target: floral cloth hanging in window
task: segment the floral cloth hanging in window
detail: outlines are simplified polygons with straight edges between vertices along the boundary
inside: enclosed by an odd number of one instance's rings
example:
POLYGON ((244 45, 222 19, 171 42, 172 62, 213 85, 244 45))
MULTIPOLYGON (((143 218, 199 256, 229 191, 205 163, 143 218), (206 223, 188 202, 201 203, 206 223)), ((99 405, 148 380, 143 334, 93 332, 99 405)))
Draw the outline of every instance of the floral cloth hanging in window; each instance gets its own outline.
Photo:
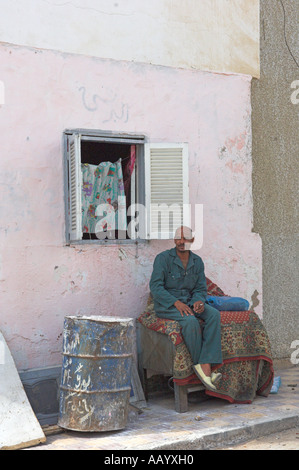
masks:
POLYGON ((119 210, 119 203, 125 208, 125 197, 121 158, 115 163, 107 162, 103 162, 98 165, 84 164, 81 165, 82 173, 82 225, 84 233, 93 233, 119 229, 126 230, 126 220, 124 212, 119 210), (102 205, 100 209, 100 214, 96 215, 97 205, 102 205))
POLYGON ((125 194, 128 201, 130 199, 129 190, 130 192, 131 179, 133 171, 135 166, 136 156, 136 147, 135 145, 131 145, 130 152, 130 156, 127 163, 124 168, 124 176, 123 174, 124 180, 124 184, 125 194))

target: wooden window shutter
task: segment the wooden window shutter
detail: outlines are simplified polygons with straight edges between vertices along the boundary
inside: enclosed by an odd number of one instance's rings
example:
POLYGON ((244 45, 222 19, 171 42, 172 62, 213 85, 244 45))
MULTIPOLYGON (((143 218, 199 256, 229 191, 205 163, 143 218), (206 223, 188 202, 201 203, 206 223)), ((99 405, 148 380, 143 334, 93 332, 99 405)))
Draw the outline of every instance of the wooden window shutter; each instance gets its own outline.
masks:
POLYGON ((73 134, 68 137, 68 157, 69 179, 69 232, 70 242, 75 241, 82 240, 82 182, 81 159, 81 138, 80 134, 73 134))
POLYGON ((181 225, 190 225, 189 202, 188 148, 188 144, 183 143, 145 144, 145 180, 146 184, 145 193, 145 202, 147 219, 146 222, 146 233, 148 239, 172 239, 174 235, 176 228, 181 225))

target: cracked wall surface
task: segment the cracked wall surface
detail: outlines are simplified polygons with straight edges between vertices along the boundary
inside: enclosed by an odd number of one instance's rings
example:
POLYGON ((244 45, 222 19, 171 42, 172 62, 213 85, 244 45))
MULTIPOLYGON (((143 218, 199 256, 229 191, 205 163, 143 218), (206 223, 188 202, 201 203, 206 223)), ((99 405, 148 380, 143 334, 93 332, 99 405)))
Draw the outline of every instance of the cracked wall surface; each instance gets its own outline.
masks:
POLYGON ((299 15, 299 3, 295 0, 285 0, 281 1, 263 0, 261 4, 261 79, 253 81, 252 91, 253 155, 253 190, 254 212, 254 231, 261 235, 263 248, 263 281, 264 321, 271 339, 274 357, 290 359, 292 342, 299 339, 299 297, 298 290, 299 268, 299 219, 298 215, 299 185, 299 136, 298 132, 299 116, 298 83, 299 65, 299 37, 298 33, 299 15))

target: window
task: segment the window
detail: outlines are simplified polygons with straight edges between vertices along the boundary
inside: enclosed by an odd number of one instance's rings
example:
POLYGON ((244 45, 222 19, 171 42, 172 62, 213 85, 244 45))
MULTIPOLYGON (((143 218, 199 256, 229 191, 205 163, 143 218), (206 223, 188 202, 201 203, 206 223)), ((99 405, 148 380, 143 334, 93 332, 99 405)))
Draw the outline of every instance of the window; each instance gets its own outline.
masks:
POLYGON ((64 131, 65 152, 66 210, 67 242, 118 243, 129 243, 133 240, 158 239, 172 239, 176 227, 183 223, 188 225, 190 216, 188 209, 189 198, 188 177, 188 144, 154 144, 147 142, 144 135, 116 134, 111 132, 81 130, 64 131))

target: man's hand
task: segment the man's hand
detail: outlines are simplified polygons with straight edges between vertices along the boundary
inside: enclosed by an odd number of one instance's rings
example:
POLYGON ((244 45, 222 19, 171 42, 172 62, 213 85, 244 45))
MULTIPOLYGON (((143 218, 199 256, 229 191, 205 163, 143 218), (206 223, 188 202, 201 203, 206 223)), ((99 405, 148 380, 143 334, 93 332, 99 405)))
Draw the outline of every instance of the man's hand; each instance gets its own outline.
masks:
POLYGON ((178 300, 174 303, 174 305, 179 311, 182 317, 186 316, 193 315, 192 309, 189 306, 178 300))
POLYGON ((196 313, 201 314, 204 310, 204 303, 201 301, 197 301, 193 304, 193 308, 196 313))

